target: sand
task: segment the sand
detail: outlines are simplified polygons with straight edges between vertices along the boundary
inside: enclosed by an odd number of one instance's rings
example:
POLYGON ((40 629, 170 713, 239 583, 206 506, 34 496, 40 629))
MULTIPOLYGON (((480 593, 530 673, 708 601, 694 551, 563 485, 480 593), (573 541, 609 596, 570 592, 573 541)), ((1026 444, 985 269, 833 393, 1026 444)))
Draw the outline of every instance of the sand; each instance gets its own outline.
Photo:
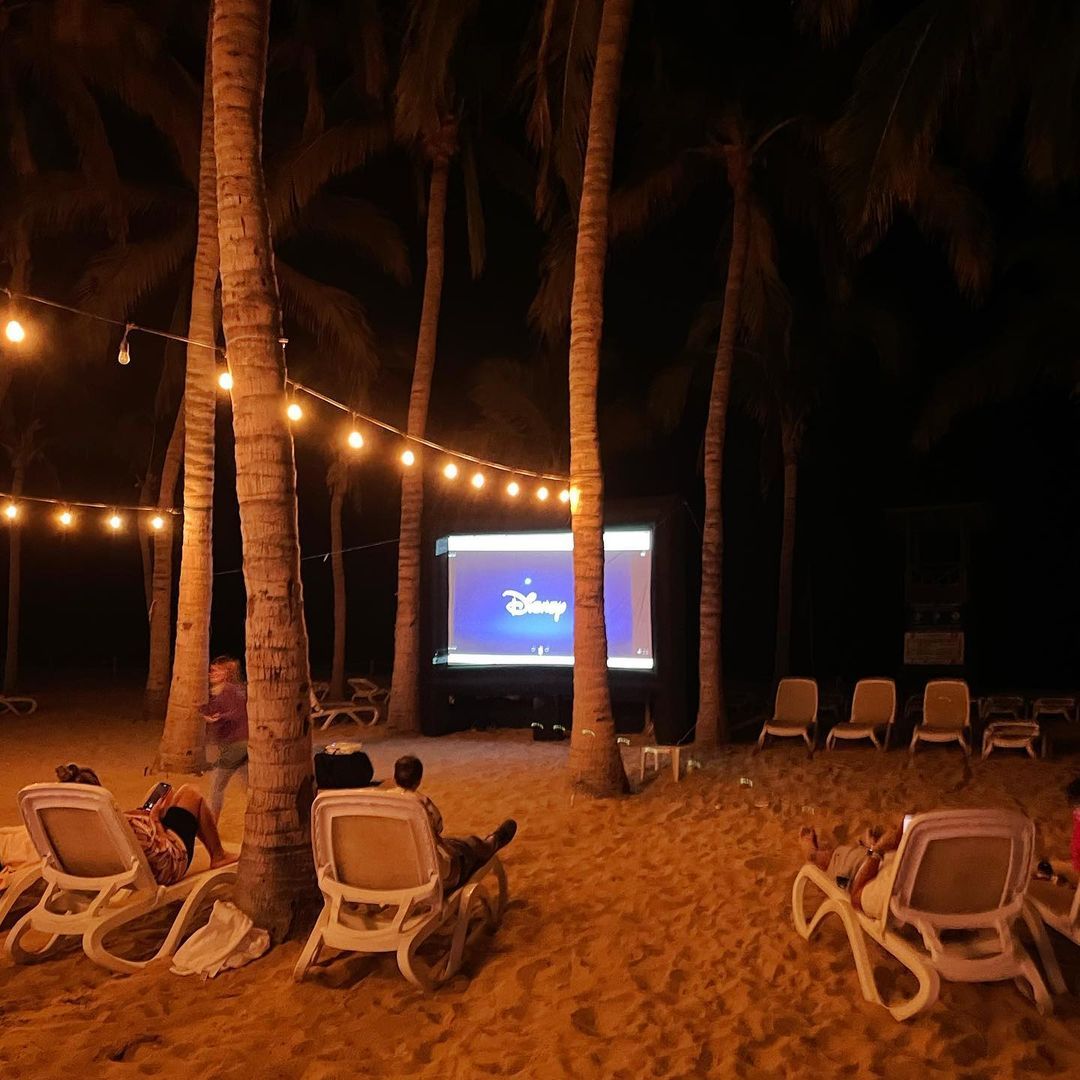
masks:
MULTIPOLYGON (((849 748, 810 760, 792 744, 753 758, 739 746, 677 785, 666 772, 633 798, 571 804, 565 781, 566 744, 535 744, 521 731, 425 740, 365 739, 380 776, 405 749, 421 754, 427 769, 425 788, 442 809, 449 832, 485 831, 507 815, 518 817, 520 833, 505 855, 512 900, 501 930, 468 953, 463 972, 430 996, 405 983, 391 957, 339 959, 298 986, 290 978, 301 943, 289 942, 248 967, 203 984, 156 967, 134 977, 111 976, 76 951, 27 969, 0 958, 0 1076, 324 1078, 339 1077, 862 1077, 1080 1075, 1080 1005, 1074 996, 1057 999, 1054 1017, 1042 1018, 1013 985, 943 985, 940 1000, 926 1015, 902 1025, 862 999, 842 931, 834 924, 805 944, 790 926, 790 886, 800 861, 794 837, 801 822, 814 823, 824 838, 916 809, 963 805, 1019 807, 1040 823, 1040 850, 1067 853, 1069 816, 1059 792, 1080 762, 1035 762, 1002 754, 966 773, 958 752, 932 747, 908 770, 905 754, 849 748)), ((134 805, 147 787, 157 731, 140 720, 137 693, 114 691, 73 696, 43 695, 40 713, 27 719, 0 718, 0 826, 17 823, 14 794, 25 783, 49 778, 54 764, 71 759, 94 765, 123 805, 134 805)), ((221 823, 226 840, 240 840, 244 795, 231 787, 221 823)), ((1080 992, 1080 949, 1054 938, 1072 992, 1080 992)), ((902 985, 901 969, 882 957, 882 984, 902 985)))

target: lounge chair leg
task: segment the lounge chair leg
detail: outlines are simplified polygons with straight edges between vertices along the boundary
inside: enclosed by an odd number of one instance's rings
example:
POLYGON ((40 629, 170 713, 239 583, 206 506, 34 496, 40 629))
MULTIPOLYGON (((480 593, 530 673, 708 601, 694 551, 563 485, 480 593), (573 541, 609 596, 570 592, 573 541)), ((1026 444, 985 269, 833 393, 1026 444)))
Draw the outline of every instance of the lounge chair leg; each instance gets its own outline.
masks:
POLYGON ((434 920, 433 923, 399 946, 397 952, 398 966, 405 978, 423 992, 431 992, 443 980, 433 977, 430 967, 416 956, 417 951, 429 935, 438 928, 439 922, 434 920))
POLYGON ((325 929, 329 921, 330 907, 327 903, 321 911, 293 970, 293 980, 299 982, 303 979, 307 971, 317 960, 323 944, 325 929))
POLYGON ((1023 909, 1023 917, 1038 951, 1051 991, 1056 994, 1067 993, 1067 987, 1043 920, 1029 902, 1025 902, 1023 909))
POLYGON ((32 928, 31 922, 33 911, 29 911, 19 919, 9 933, 5 942, 5 950, 7 954, 16 964, 27 965, 39 962, 46 959, 55 952, 62 935, 51 935, 40 949, 27 949, 23 947, 23 938, 32 928))
POLYGON ((4 920, 24 893, 34 886, 41 878, 41 862, 25 867, 11 878, 7 887, 0 896, 0 927, 4 920))
POLYGON ((212 873, 188 895, 176 917, 164 942, 154 957, 155 960, 170 957, 176 950, 183 936, 204 900, 216 889, 235 884, 237 873, 237 865, 230 865, 212 873))

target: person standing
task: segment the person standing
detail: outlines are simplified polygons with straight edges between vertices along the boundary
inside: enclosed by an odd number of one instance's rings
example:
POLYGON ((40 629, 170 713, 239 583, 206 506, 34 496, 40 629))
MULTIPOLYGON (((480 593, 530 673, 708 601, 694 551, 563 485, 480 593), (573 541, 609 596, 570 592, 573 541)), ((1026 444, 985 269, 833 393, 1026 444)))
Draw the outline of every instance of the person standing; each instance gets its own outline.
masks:
POLYGON ((211 789, 208 801, 215 820, 220 817, 227 785, 235 775, 240 774, 246 788, 247 780, 247 752, 248 730, 246 687, 241 673, 239 659, 224 655, 213 659, 209 671, 210 700, 202 710, 208 726, 208 740, 218 746, 218 753, 211 776, 211 789))

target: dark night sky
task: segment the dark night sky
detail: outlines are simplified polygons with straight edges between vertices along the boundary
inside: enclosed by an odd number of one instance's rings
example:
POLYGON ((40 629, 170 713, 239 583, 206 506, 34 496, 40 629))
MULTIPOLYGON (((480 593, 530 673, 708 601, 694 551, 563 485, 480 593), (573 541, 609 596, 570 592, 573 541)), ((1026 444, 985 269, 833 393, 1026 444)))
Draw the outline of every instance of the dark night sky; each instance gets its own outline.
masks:
MULTIPOLYGON (((923 409, 944 377, 1034 318, 1052 287, 1033 270, 1000 268, 987 295, 976 302, 957 293, 943 257, 901 216, 880 248, 854 270, 852 295, 886 305, 896 318, 889 335, 895 368, 858 342, 836 358, 808 422, 802 463, 796 557, 794 668, 824 677, 898 673, 902 647, 904 555, 901 531, 888 508, 937 503, 978 504, 971 542, 970 677, 978 686, 1070 686, 1074 679, 1080 600, 1074 552, 1080 533, 1077 407, 1069 383, 1039 378, 1007 401, 972 410, 925 449, 916 444, 923 409)), ((52 468, 32 471, 28 492, 136 502, 135 470, 117 435, 150 410, 164 355, 160 341, 136 338, 130 368, 115 364, 116 343, 85 356, 79 323, 32 315, 46 340, 34 356, 4 350, 3 362, 18 364, 12 400, 17 416, 41 415, 52 468)), ((77 535, 59 538, 40 513, 24 527, 23 648, 29 687, 56 668, 139 668, 147 648, 140 565, 135 536, 111 537, 87 518, 77 535)), ((716 289, 726 257, 729 202, 725 185, 714 182, 642 242, 614 246, 609 266, 601 403, 626 402, 643 409, 657 368, 682 354, 695 308, 716 289)), ((460 185, 452 189, 447 232, 447 271, 430 433, 460 441, 473 420, 469 388, 478 361, 497 356, 535 360, 542 350, 526 321, 544 237, 527 204, 491 182, 484 189, 489 261, 479 282, 468 276, 460 185)), ((827 120, 842 104, 864 37, 823 58, 793 33, 788 3, 766 3, 722 28, 744 52, 739 66, 723 68, 731 40, 718 49, 700 27, 678 31, 685 12, 641 3, 627 73, 627 128, 620 133, 620 168, 632 172, 648 42, 675 41, 683 79, 709 78, 711 92, 780 80, 776 65, 818 72, 805 90, 805 106, 827 120)), ((771 671, 780 511, 780 481, 762 484, 762 433, 736 401, 730 425, 725 479, 727 671, 735 681, 767 679, 771 671)), ((387 358, 412 351, 423 276, 422 223, 417 220, 407 162, 398 150, 340 186, 370 195, 400 224, 411 247, 414 285, 398 289, 331 246, 292 252, 305 267, 363 297, 387 358)), ((999 252, 1016 251, 1024 238, 1047 236, 1077 247, 1080 207, 1075 187, 1034 195, 1020 177, 1018 139, 1006 139, 997 157, 971 176, 992 217, 999 252)), ((670 434, 652 433, 642 446, 606 450, 607 483, 612 497, 676 494, 697 519, 703 498, 697 465, 704 405, 670 434)), ((396 549, 390 545, 348 554, 351 669, 389 670, 396 549)), ((227 404, 219 408, 214 650, 241 648, 243 611, 240 561, 227 404)), ((327 550, 326 442, 334 416, 312 410, 297 441, 302 549, 311 556, 327 550)), ((396 536, 396 471, 385 442, 362 465, 360 503, 346 513, 346 545, 361 545, 396 536)), ((97 239, 84 237, 35 247, 35 291, 66 299, 97 239)), ((126 174, 160 178, 168 172, 160 147, 139 122, 117 110, 112 124, 126 174)), ((315 671, 329 663, 330 564, 313 558, 303 566, 315 671)), ((370 391, 372 410, 401 421, 409 375, 390 363, 370 391)), ((314 384, 333 378, 333 359, 304 346, 300 335, 292 370, 314 384)), ((167 326, 176 293, 149 297, 134 317, 148 325, 167 326)), ((524 150, 517 119, 492 121, 524 150)), ((521 34, 512 15, 495 33, 521 34)), ((168 423, 158 423, 159 446, 168 436, 168 423)), ((806 304, 821 303, 808 286, 806 304)))

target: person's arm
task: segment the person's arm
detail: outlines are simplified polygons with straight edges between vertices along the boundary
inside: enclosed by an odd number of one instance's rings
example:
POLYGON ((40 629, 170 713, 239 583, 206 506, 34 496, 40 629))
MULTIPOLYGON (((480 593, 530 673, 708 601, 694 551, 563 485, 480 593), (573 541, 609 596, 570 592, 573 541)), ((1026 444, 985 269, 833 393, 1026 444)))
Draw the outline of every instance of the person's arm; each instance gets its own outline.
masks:
POLYGON ((442 835, 444 824, 440 812, 431 799, 425 796, 422 796, 425 808, 429 817, 433 831, 438 838, 442 835))

